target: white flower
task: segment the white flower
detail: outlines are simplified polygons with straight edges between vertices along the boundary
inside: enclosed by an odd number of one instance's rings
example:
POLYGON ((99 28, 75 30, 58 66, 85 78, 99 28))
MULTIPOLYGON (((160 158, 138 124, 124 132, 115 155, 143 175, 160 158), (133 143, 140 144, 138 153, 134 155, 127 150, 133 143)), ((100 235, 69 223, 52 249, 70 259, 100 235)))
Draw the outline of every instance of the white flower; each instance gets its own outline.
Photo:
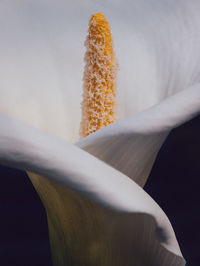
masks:
POLYGON ((0 162, 15 167, 33 172, 30 176, 46 208, 49 225, 54 264, 58 266, 99 265, 108 266, 115 265, 140 265, 177 266, 185 264, 169 220, 160 208, 141 188, 145 183, 160 147, 171 129, 190 119, 200 112, 200 52, 199 48, 200 38, 200 3, 194 0, 174 1, 170 0, 98 1, 48 1, 43 0, 34 2, 22 0, 17 2, 13 1, 4 1, 0 3, 1 30, 0 55, 1 59, 0 110, 0 162), (120 121, 100 130, 77 143, 80 121, 80 110, 84 48, 84 43, 88 20, 91 14, 100 11, 106 15, 111 24, 116 53, 120 67, 118 86, 118 116, 120 121))

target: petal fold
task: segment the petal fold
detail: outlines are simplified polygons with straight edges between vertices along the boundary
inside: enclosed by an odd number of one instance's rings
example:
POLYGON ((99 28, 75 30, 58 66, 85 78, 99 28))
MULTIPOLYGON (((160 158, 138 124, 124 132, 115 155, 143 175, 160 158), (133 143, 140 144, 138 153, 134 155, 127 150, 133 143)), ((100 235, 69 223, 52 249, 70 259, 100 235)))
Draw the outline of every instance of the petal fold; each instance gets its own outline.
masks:
POLYGON ((42 132, 20 122, 1 115, 0 120, 0 162, 7 165, 36 173, 46 178, 32 176, 32 180, 39 192, 46 207, 49 223, 51 240, 54 256, 55 265, 63 266, 70 262, 70 265, 124 265, 122 261, 130 255, 127 265, 133 264, 146 266, 147 260, 152 265, 175 265, 180 266, 185 265, 174 232, 168 219, 161 209, 148 194, 133 181, 118 171, 79 148, 60 139, 42 132), (123 249, 122 243, 126 243, 123 249), (77 254, 81 255, 76 259, 77 254), (88 223, 92 224, 91 228, 88 223))
POLYGON ((176 94, 164 100, 160 103, 139 113, 115 123, 100 130, 79 141, 76 145, 120 171, 132 179, 141 186, 145 184, 157 155, 160 148, 171 129, 176 127, 189 120, 196 115, 200 113, 200 84, 197 84, 176 94))

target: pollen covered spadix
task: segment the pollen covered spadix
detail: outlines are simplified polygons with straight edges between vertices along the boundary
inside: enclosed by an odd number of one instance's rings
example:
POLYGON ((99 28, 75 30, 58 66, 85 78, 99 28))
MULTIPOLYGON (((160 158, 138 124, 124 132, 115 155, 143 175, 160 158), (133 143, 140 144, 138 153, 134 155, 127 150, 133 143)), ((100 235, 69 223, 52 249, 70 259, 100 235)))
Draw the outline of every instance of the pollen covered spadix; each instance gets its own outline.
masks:
POLYGON ((85 60, 84 81, 83 86, 82 117, 80 132, 81 137, 85 137, 90 134, 103 127, 115 122, 116 104, 116 77, 118 66, 115 58, 109 23, 103 14, 98 13, 91 16, 89 24, 88 36, 85 43, 86 49, 85 60))

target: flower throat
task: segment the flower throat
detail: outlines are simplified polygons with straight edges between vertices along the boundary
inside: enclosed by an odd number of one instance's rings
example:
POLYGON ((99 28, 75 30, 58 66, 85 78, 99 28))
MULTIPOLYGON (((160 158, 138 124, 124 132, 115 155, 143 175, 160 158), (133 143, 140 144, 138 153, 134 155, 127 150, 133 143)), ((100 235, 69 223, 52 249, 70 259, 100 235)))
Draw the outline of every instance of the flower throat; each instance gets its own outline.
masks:
POLYGON ((116 121, 116 78, 118 66, 114 53, 109 23, 103 14, 98 13, 91 16, 89 23, 88 35, 85 42, 86 50, 85 59, 85 65, 83 81, 83 100, 81 105, 82 109, 82 116, 80 132, 80 137, 85 137, 101 128, 102 128, 116 121))

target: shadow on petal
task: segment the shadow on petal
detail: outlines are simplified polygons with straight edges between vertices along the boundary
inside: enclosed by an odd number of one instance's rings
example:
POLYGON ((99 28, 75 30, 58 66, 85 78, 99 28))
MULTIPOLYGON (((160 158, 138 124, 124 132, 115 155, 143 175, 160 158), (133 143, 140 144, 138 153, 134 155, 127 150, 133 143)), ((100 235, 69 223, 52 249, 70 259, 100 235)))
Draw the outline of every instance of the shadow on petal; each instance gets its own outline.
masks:
POLYGON ((180 266, 185 265, 184 259, 172 253, 159 244, 167 240, 162 229, 156 226, 156 222, 152 216, 144 213, 135 213, 119 212, 110 210, 95 203, 74 191, 52 181, 48 180, 33 173, 29 173, 30 179, 37 190, 46 208, 47 213, 51 245, 54 265, 65 266, 65 265, 76 266, 120 266, 124 265, 129 266, 136 265, 167 266, 172 265, 180 266))

